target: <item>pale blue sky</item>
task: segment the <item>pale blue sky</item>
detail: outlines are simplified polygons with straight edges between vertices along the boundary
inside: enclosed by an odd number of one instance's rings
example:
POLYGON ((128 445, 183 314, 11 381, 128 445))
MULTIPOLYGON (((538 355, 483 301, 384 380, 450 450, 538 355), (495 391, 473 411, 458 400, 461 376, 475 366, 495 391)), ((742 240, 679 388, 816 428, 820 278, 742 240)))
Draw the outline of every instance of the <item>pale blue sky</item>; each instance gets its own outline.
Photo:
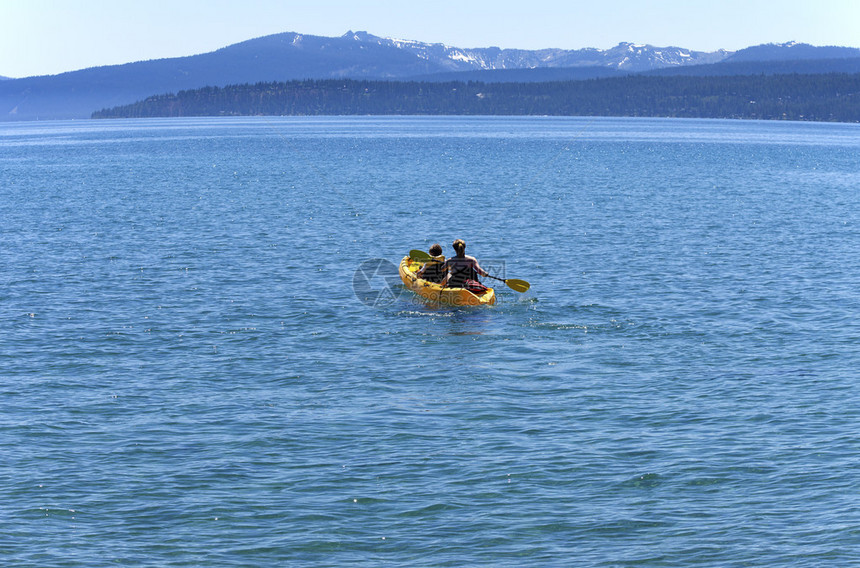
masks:
POLYGON ((392 1, 300 0, 0 0, 0 75, 15 77, 57 73, 94 66, 202 53, 251 38, 288 31, 327 36, 340 36, 348 30, 362 30, 381 36, 444 43, 460 47, 557 48, 611 47, 623 41, 710 51, 722 48, 732 50, 768 42, 798 41, 818 45, 860 46, 860 0, 576 0, 490 1, 408 0, 392 1))

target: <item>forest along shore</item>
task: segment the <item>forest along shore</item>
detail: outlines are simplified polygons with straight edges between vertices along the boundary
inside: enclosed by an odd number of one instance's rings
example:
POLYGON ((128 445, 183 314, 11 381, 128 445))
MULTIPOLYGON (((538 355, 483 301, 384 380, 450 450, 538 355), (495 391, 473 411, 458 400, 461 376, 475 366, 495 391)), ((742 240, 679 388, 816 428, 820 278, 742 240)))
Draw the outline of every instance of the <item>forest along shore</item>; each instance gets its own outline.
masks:
POLYGON ((94 112, 92 118, 127 118, 192 116, 321 115, 522 115, 710 118, 860 122, 860 73, 804 74, 692 77, 635 76, 541 83, 423 82, 345 80, 315 80, 263 83, 204 88, 150 97, 138 102, 94 112))

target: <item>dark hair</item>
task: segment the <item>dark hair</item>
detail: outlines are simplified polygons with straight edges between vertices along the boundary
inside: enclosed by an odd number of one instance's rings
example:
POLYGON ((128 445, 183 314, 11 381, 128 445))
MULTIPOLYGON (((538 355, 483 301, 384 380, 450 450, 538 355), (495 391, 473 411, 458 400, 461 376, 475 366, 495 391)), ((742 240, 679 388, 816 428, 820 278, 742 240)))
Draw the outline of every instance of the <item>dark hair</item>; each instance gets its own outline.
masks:
POLYGON ((443 251, 441 245, 437 243, 438 244, 433 244, 429 249, 429 253, 433 256, 439 256, 441 255, 443 251))
POLYGON ((465 250, 466 244, 462 239, 458 239, 453 242, 453 247, 457 254, 462 254, 465 250))

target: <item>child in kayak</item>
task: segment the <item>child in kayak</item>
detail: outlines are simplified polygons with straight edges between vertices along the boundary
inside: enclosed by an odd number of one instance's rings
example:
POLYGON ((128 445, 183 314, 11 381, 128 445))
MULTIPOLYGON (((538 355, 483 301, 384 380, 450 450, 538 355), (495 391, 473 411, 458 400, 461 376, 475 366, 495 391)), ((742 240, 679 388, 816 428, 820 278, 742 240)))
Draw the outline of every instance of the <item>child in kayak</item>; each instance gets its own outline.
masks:
POLYGON ((440 244, 435 244, 430 247, 429 252, 432 258, 424 264, 424 265, 417 273, 418 277, 433 283, 441 283, 445 276, 444 266, 446 259, 442 253, 442 248, 440 244))
POLYGON ((477 281, 478 275, 487 276, 487 272, 482 269, 477 260, 473 257, 465 254, 466 243, 461 239, 456 239, 453 244, 456 256, 448 259, 443 266, 443 271, 445 275, 442 285, 443 287, 460 288, 466 287, 467 280, 477 281))

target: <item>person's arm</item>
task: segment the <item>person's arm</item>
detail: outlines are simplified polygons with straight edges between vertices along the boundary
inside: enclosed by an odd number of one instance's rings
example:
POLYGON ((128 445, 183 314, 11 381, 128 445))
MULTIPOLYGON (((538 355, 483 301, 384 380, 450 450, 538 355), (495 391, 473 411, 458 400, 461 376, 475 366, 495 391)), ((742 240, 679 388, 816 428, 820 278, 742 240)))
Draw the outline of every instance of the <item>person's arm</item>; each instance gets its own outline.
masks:
POLYGON ((479 264, 477 260, 476 259, 474 265, 476 272, 480 275, 485 276, 485 277, 490 275, 479 265, 479 264))
POLYGON ((442 268, 444 275, 443 279, 440 283, 441 287, 446 287, 449 280, 450 274, 450 268, 451 264, 449 260, 446 260, 442 268))

